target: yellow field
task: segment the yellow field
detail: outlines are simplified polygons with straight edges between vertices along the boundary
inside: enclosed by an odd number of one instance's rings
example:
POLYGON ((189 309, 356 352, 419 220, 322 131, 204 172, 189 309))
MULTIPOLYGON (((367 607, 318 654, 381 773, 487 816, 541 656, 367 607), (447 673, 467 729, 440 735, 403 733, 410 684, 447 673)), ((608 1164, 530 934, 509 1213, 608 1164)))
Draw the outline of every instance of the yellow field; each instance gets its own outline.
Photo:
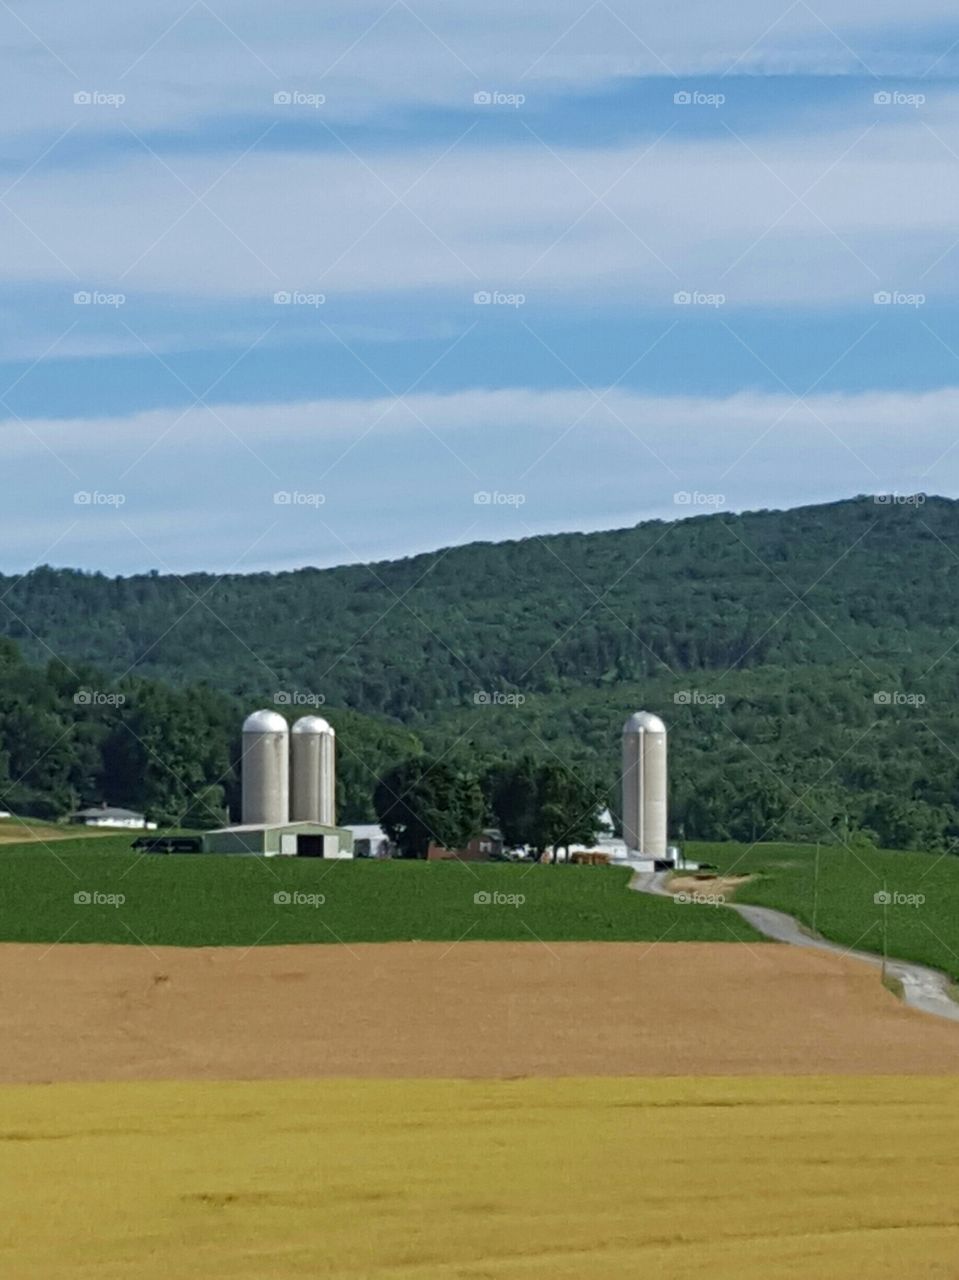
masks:
POLYGON ((634 1280, 638 1277, 743 1280, 954 1277, 959 1274, 959 1081, 886 1079, 530 1080, 508 1082, 358 1081, 23 1086, 0 1089, 0 1274, 22 1280, 131 1280, 286 1280, 291 1277, 506 1280, 634 1280))

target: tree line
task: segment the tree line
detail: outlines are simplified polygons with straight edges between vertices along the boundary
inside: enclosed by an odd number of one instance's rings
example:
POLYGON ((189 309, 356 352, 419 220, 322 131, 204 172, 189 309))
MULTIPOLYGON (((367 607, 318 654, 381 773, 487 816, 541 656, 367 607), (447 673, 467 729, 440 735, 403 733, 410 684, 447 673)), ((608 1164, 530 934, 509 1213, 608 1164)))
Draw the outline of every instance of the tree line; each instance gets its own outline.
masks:
POLYGON ((615 817, 619 811, 619 733, 626 714, 642 707, 658 712, 670 727, 670 834, 710 840, 829 840, 951 852, 959 835, 959 503, 941 499, 908 505, 861 499, 814 508, 645 523, 633 529, 475 546, 378 565, 254 575, 114 578, 45 568, 0 585, 0 750, 0 808, 49 817, 101 799, 146 811, 161 823, 206 826, 239 813, 239 726, 246 711, 286 699, 285 710, 312 700, 338 730, 339 811, 345 820, 373 820, 377 785, 394 769, 427 757, 477 778, 489 809, 493 770, 528 757, 595 780, 615 817), (84 687, 115 701, 76 701, 84 687), (203 590, 209 609, 189 608, 203 590))
POLYGON ((397 764, 382 777, 373 795, 378 818, 404 858, 425 858, 430 845, 458 851, 490 824, 500 830, 506 849, 524 847, 537 856, 549 851, 553 856, 575 844, 590 844, 600 832, 600 811, 605 799, 597 779, 553 761, 541 761, 529 755, 497 762, 480 772, 426 755, 397 764))

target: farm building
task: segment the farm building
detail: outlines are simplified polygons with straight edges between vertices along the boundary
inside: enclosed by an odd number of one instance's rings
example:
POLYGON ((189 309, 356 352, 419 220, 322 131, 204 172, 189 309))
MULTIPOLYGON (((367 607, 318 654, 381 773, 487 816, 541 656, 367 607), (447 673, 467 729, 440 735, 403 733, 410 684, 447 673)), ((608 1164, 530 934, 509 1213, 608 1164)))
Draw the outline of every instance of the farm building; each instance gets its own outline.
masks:
POLYGON ((69 816, 70 824, 119 829, 138 829, 155 830, 157 824, 148 822, 143 814, 121 808, 112 807, 105 804, 77 811, 69 816))
POLYGON ((258 855, 267 857, 286 856, 333 858, 353 858, 353 836, 348 829, 303 821, 276 824, 247 824, 209 831, 203 835, 203 851, 209 853, 258 855))
POLYGON ((456 850, 447 849, 434 842, 430 843, 427 853, 427 860, 434 861, 456 860, 461 861, 487 861, 501 854, 503 849, 503 839, 499 831, 492 829, 487 829, 471 839, 463 848, 456 850))
POLYGON ((394 847, 388 835, 381 825, 370 823, 349 824, 347 828, 351 833, 353 838, 354 856, 358 858, 387 858, 393 856, 394 847))

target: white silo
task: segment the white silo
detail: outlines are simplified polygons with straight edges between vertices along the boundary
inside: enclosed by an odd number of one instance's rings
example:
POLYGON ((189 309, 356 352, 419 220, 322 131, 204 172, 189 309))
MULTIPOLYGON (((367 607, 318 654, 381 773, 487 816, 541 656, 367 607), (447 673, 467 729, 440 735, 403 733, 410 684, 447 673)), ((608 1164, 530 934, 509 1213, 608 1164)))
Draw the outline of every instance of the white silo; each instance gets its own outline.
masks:
POLYGON ((291 815, 293 821, 307 821, 329 826, 335 826, 335 731, 326 720, 318 716, 304 716, 293 725, 291 736, 292 758, 292 792, 291 815))
POLYGON ((252 713, 244 722, 242 732, 242 823, 246 825, 281 825, 289 822, 289 733, 287 720, 274 710, 264 709, 252 713))
POLYGON ((623 811, 623 837, 628 850, 649 858, 664 859, 667 853, 667 731, 662 719, 648 712, 636 712, 628 718, 623 727, 622 781, 623 811))

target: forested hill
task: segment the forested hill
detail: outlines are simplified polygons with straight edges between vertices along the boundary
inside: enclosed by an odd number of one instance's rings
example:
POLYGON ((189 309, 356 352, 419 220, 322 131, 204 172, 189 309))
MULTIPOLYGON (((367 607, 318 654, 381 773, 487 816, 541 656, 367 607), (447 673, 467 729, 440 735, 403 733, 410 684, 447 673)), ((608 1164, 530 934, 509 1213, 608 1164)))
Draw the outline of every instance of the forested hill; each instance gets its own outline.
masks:
POLYGON ((625 713, 643 705, 662 713, 670 727, 672 830, 705 839, 865 841, 900 848, 959 850, 959 503, 941 499, 906 504, 861 498, 829 506, 647 523, 630 530, 471 546, 369 567, 225 577, 149 575, 120 579, 46 568, 0 583, 0 686, 0 807, 57 817, 78 801, 106 800, 143 808, 161 820, 210 824, 226 803, 236 812, 240 718, 253 706, 274 703, 292 717, 321 707, 337 726, 341 814, 352 819, 372 818, 372 789, 384 770, 426 749, 470 772, 529 753, 599 779, 618 808, 620 730, 625 713))
POLYGON ((959 502, 937 498, 908 504, 863 497, 826 506, 648 522, 622 531, 540 537, 502 544, 481 543, 393 562, 268 574, 110 577, 66 569, 39 568, 18 579, 0 577, 0 632, 16 639, 25 655, 44 662, 53 652, 69 662, 91 662, 114 676, 129 671, 180 685, 200 681, 258 701, 279 691, 317 695, 329 703, 419 724, 470 702, 479 691, 562 692, 702 672, 847 663, 864 670, 876 659, 919 666, 939 659, 959 637, 959 502))

